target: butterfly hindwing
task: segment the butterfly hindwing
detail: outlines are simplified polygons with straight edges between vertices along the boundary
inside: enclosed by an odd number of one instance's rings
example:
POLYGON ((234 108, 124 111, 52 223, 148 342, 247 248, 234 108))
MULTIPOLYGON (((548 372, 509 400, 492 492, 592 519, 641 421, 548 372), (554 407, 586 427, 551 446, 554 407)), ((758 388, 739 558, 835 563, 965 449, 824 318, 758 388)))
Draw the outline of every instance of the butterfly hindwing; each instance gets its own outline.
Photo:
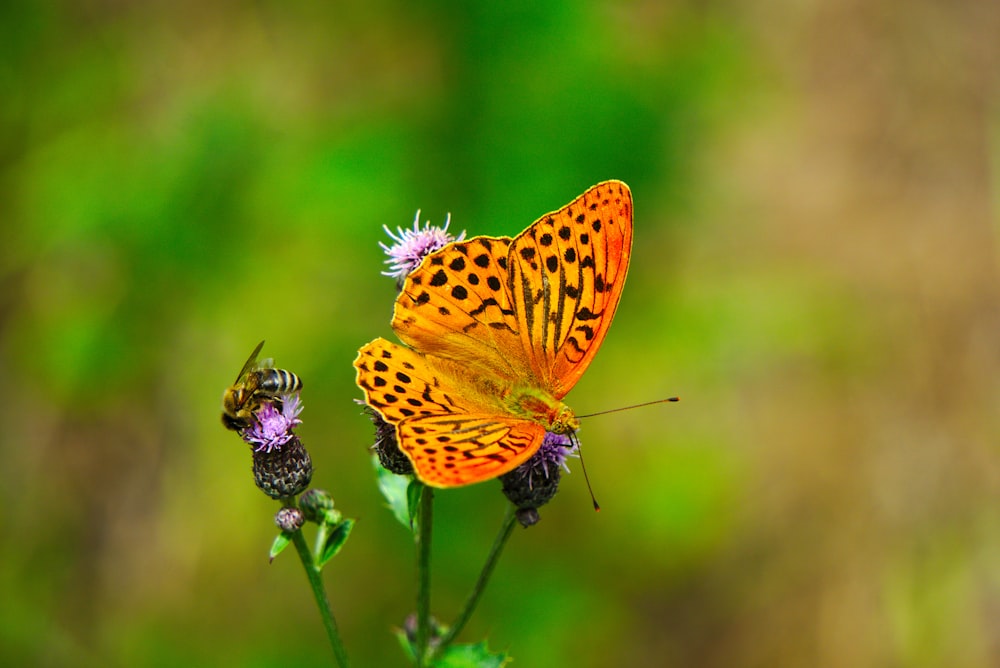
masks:
POLYGON ((410 417, 446 414, 466 411, 471 407, 462 401, 461 393, 446 391, 442 388, 452 384, 440 372, 429 365, 426 357, 408 348, 378 338, 362 347, 354 363, 357 372, 356 381, 365 394, 367 404, 379 411, 388 422, 395 424, 410 417))
POLYGON ((449 368, 449 361, 431 357, 379 338, 362 347, 355 361, 357 384, 365 391, 366 402, 396 427, 397 441, 401 450, 410 458, 420 479, 431 486, 448 487, 478 482, 506 473, 527 460, 538 449, 546 429, 537 423, 504 414, 498 405, 476 399, 476 392, 462 392, 457 388, 462 382, 471 383, 468 378, 456 383, 456 368, 449 368))
POLYGON ((427 484, 436 487, 449 487, 480 482, 507 473, 523 463, 536 452, 545 435, 545 429, 537 423, 505 416, 463 413, 451 415, 437 415, 403 420, 397 426, 397 436, 400 447, 412 461, 420 479, 427 484))

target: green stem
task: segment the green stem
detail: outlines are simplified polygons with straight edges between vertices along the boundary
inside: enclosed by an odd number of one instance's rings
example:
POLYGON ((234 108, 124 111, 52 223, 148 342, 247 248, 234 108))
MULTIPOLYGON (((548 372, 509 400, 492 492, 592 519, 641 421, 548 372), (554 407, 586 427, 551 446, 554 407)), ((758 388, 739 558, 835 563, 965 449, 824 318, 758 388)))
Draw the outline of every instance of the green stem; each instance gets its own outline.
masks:
POLYGON ((433 510, 433 488, 425 485, 421 491, 420 508, 417 539, 418 555, 417 627, 416 636, 416 653, 417 667, 422 668, 425 664, 430 635, 430 565, 433 510))
POLYGON ((438 654, 444 650, 461 632, 471 617, 487 585, 488 581, 511 534, 516 520, 516 510, 513 504, 509 504, 505 516, 480 575, 461 612, 440 641, 437 647, 438 654))
POLYGON ((308 578, 326 631, 338 665, 342 668, 347 668, 349 663, 346 651, 340 637, 336 621, 332 613, 322 580, 320 571, 317 567, 300 529, 292 534, 292 541, 296 548, 308 578))

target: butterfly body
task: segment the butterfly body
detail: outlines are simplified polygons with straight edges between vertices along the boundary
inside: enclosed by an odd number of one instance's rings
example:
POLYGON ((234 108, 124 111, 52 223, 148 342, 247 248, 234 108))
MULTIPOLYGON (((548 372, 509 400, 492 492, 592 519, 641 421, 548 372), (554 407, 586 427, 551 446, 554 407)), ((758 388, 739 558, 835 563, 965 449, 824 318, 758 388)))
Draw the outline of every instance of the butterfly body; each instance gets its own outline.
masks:
POLYGON ((406 278, 395 305, 392 326, 405 347, 379 338, 362 347, 355 362, 358 384, 365 393, 366 402, 396 428, 397 442, 413 463, 417 476, 430 486, 449 487, 484 481, 514 469, 538 450, 546 431, 571 435, 580 424, 563 399, 584 372, 602 342, 618 303, 627 271, 632 231, 632 197, 625 183, 610 181, 596 185, 564 207, 541 218, 516 237, 480 237, 454 242, 428 255, 406 278))
POLYGON ((562 434, 574 433, 579 427, 579 423, 570 407, 542 390, 530 387, 523 387, 513 390, 507 403, 511 414, 545 425, 547 431, 562 434))

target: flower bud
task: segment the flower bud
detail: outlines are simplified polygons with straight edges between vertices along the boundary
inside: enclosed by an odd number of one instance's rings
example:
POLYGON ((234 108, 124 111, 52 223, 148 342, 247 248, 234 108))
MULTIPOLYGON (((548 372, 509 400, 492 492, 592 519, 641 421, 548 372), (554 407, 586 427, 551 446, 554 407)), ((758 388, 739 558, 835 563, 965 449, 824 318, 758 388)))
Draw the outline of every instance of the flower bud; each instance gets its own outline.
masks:
POLYGON ((292 507, 282 507, 275 515, 275 524, 284 532, 292 533, 299 530, 305 522, 305 517, 300 509, 292 507))
POLYGON ((334 506, 334 502, 331 496, 326 491, 314 488, 306 491, 299 499, 299 505, 307 521, 319 523, 323 521, 329 512, 333 510, 334 506))

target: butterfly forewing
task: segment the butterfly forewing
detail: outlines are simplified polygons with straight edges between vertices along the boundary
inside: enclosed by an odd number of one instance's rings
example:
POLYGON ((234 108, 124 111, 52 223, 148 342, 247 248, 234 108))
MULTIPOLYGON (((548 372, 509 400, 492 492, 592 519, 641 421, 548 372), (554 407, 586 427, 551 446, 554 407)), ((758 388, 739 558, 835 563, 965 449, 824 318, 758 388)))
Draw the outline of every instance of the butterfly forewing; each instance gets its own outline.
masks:
POLYGON ((480 482, 507 473, 523 463, 536 452, 544 437, 545 429, 537 423, 498 415, 456 414, 407 419, 398 424, 397 434, 400 447, 409 456, 424 483, 438 487, 450 487, 480 482))
POLYGON ((628 187, 620 181, 608 181, 593 187, 567 206, 540 219, 515 239, 510 250, 509 290, 521 323, 521 344, 542 387, 559 399, 566 395, 583 374, 603 340, 618 304, 627 272, 632 233, 632 200, 628 187))
POLYGON ((453 243, 427 256, 418 268, 409 275, 396 302, 392 326, 402 341, 423 353, 459 361, 501 378, 512 380, 523 378, 531 369, 521 350, 518 318, 512 307, 511 298, 507 290, 507 262, 510 237, 476 237, 468 240, 453 243))

